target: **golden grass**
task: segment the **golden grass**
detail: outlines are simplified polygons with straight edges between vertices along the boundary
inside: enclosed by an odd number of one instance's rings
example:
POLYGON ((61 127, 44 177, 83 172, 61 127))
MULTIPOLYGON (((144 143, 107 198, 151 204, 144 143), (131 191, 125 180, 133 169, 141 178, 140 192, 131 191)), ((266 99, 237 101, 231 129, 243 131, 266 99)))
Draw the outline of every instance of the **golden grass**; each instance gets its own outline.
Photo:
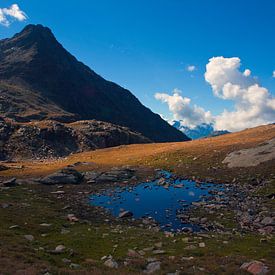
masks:
POLYGON ((229 152, 240 149, 252 147, 265 141, 275 137, 275 125, 267 125, 245 130, 240 132, 225 135, 217 137, 198 140, 185 142, 163 143, 142 144, 128 145, 104 149, 75 154, 69 156, 58 160, 28 161, 13 163, 6 163, 11 169, 0 172, 0 176, 20 176, 24 177, 44 175, 62 168, 68 165, 78 162, 86 162, 90 164, 80 165, 78 169, 82 171, 93 169, 99 169, 103 167, 107 167, 127 165, 141 165, 154 167, 159 166, 175 165, 180 162, 187 163, 195 159, 199 159, 194 164, 198 166, 212 162, 221 165, 221 161, 229 152), (19 169, 20 165, 24 167, 19 169))

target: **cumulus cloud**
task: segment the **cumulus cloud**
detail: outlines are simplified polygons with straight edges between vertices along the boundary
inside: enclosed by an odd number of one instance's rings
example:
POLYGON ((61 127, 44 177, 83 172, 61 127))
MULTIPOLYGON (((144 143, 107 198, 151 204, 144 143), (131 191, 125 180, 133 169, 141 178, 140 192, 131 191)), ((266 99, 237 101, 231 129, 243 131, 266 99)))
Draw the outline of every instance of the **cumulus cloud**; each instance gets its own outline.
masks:
POLYGON ((272 74, 272 77, 275 78, 275 69, 272 74))
POLYGON ((208 123, 212 122, 212 117, 211 112, 207 111, 200 107, 196 105, 191 105, 191 99, 187 97, 183 97, 181 94, 182 92, 178 89, 174 89, 172 95, 165 93, 156 93, 154 97, 164 103, 167 103, 169 109, 173 116, 173 120, 181 120, 182 124, 192 128, 199 124, 204 123, 208 123))
POLYGON ((246 70, 242 73, 240 70, 241 62, 238 57, 227 58, 223 57, 212 57, 206 67, 205 80, 211 85, 214 95, 226 100, 230 100, 234 102, 234 110, 232 111, 225 110, 219 115, 215 117, 215 127, 217 130, 221 130, 225 129, 231 131, 237 131, 245 128, 254 127, 263 124, 273 123, 275 120, 275 99, 266 88, 262 87, 257 83, 256 79, 251 76, 251 70, 246 70))
MULTIPOLYGON (((187 97, 183 97, 180 90, 175 89, 171 95, 164 93, 156 93, 155 98, 167 104, 170 112, 172 113, 174 120, 180 120, 182 125, 187 126, 192 128, 203 123, 214 123, 215 130, 228 130, 233 132, 256 126, 275 122, 275 99, 267 88, 261 86, 253 76, 250 69, 240 70, 241 65, 241 61, 239 57, 226 58, 221 56, 211 58, 206 66, 205 79, 211 86, 215 96, 223 100, 229 100, 233 102, 234 106, 232 110, 225 110, 218 115, 214 116, 211 113, 196 105, 191 104, 191 99, 187 97)), ((275 70, 273 74, 275 78, 275 70)))
POLYGON ((15 20, 22 21, 26 20, 27 18, 27 17, 26 13, 21 10, 17 4, 13 4, 8 8, 0 8, 0 24, 1 24, 7 27, 11 24, 11 22, 15 20))
POLYGON ((191 65, 187 66, 186 70, 187 68, 187 71, 192 72, 196 70, 196 66, 194 65, 191 65))

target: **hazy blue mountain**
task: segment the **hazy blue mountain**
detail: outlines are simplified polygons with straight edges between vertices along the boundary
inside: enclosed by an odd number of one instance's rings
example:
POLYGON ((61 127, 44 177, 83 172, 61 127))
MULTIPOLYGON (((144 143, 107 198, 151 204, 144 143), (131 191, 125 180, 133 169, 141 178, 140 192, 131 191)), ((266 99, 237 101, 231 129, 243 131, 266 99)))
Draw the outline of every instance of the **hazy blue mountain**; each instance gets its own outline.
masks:
POLYGON ((225 130, 220 131, 216 131, 212 123, 209 124, 205 123, 200 124, 193 128, 188 127, 183 125, 182 121, 173 121, 172 124, 172 126, 184 133, 187 136, 192 139, 198 139, 208 137, 212 137, 221 135, 229 133, 229 131, 225 130))

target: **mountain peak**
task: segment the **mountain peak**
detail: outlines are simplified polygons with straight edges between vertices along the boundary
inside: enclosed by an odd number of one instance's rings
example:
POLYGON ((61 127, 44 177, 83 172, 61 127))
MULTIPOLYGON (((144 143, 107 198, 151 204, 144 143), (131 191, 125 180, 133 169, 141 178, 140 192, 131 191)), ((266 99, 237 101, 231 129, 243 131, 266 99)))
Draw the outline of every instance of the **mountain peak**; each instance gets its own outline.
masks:
POLYGON ((112 82, 105 80, 73 56, 58 42, 50 29, 41 25, 28 25, 19 33, 9 39, 0 40, 0 82, 7 84, 3 88, 9 101, 5 100, 6 111, 2 113, 8 117, 22 118, 26 121, 54 118, 64 121, 64 116, 77 119, 86 120, 96 119, 127 127, 142 134, 151 140, 160 142, 169 141, 181 141, 189 139, 184 135, 141 104, 135 96, 129 91, 112 82))
POLYGON ((52 32, 51 29, 40 24, 35 25, 33 24, 29 24, 19 33, 16 34, 13 38, 13 39, 18 40, 18 39, 31 40, 34 42, 35 42, 42 39, 43 40, 56 40, 55 37, 52 32))
POLYGON ((48 31, 52 32, 51 31, 48 27, 46 27, 41 24, 29 24, 25 26, 21 32, 21 33, 29 31, 48 31))

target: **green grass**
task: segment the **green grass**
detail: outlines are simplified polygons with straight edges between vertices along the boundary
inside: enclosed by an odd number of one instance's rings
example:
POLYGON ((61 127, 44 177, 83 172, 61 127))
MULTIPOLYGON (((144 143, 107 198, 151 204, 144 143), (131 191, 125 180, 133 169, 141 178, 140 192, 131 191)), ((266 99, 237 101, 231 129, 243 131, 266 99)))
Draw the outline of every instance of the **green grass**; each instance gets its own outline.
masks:
MULTIPOLYGON (((274 238, 270 238, 265 242, 261 242, 262 236, 253 234, 235 235, 223 235, 209 233, 210 239, 190 234, 182 234, 167 238, 162 232, 156 232, 125 224, 120 224, 109 225, 103 222, 80 222, 72 224, 65 220, 66 212, 62 210, 64 201, 43 195, 35 188, 18 187, 0 192, 0 204, 4 202, 12 204, 8 209, 0 208, 1 221, 0 226, 0 247, 3 255, 11 261, 9 267, 0 261, 0 267, 4 273, 9 274, 10 269, 20 263, 26 266, 34 266, 39 270, 46 265, 54 274, 63 269, 68 269, 68 265, 63 262, 64 258, 70 259, 73 263, 80 264, 83 269, 90 270, 104 270, 108 272, 107 268, 102 265, 101 257, 110 254, 123 266, 123 262, 127 256, 128 249, 134 249, 138 251, 148 247, 152 247, 156 243, 161 241, 166 254, 157 256, 148 251, 144 259, 135 259, 129 267, 121 267, 117 273, 137 272, 146 266, 146 257, 157 257, 162 261, 162 272, 174 272, 178 267, 191 272, 193 265, 203 268, 208 272, 212 274, 223 272, 223 268, 236 272, 243 261, 254 259, 260 260, 264 258, 271 267, 274 256, 274 238), (54 255, 48 252, 61 244, 65 245, 67 249, 63 254, 54 255), (36 239, 31 243, 24 238, 24 234, 31 234, 36 239), (195 261, 181 261, 182 256, 188 257, 193 256, 195 261), (40 226, 41 223, 51 223, 51 227, 45 228, 40 226), (206 248, 198 248, 198 242, 205 242, 206 248), (191 244, 196 245, 194 250, 184 249, 191 244), (62 228, 68 229, 69 233, 61 234, 62 228), (9 229, 9 227, 16 224, 20 227, 15 229, 9 229), (169 260, 168 256, 176 256, 174 261, 169 260), (184 241, 185 236, 190 238, 189 242, 184 241), (227 263, 222 263, 230 258, 227 263), (227 245, 222 241, 228 241, 227 245), (28 191, 33 188, 33 192, 28 191)), ((226 222, 233 224, 223 224, 230 228, 236 224, 230 220, 232 213, 224 213, 226 222)))

